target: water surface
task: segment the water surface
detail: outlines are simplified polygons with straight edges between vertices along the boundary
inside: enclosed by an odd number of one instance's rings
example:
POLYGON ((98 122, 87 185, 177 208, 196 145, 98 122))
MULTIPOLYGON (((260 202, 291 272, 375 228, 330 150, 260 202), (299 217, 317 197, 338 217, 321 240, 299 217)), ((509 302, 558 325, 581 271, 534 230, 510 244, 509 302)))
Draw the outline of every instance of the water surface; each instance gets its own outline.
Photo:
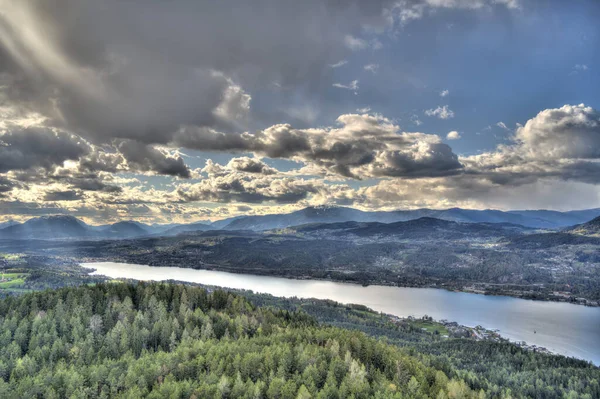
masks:
POLYGON ((174 280, 246 290, 284 297, 330 299, 338 302, 361 304, 378 311, 402 317, 428 315, 438 320, 446 319, 471 327, 481 325, 489 329, 496 329, 505 337, 513 341, 523 341, 550 349, 554 352, 585 359, 600 365, 600 309, 565 303, 536 301, 507 297, 452 292, 439 289, 394 287, 373 285, 368 287, 352 284, 313 280, 301 280, 172 267, 161 267, 111 262, 83 263, 83 267, 96 269, 95 274, 118 278, 153 281, 174 280))

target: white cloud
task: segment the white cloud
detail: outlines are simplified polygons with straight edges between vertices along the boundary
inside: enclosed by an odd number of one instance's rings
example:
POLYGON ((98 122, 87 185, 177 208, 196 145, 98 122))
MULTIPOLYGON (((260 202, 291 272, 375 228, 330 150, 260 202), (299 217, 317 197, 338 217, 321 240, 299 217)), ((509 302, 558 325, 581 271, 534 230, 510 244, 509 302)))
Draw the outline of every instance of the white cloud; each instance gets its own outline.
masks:
POLYGON ((446 105, 442 106, 438 106, 437 108, 433 109, 426 110, 425 113, 428 116, 432 117, 436 117, 440 119, 446 119, 453 118, 454 116, 454 112, 446 105))
POLYGON ((516 129, 516 138, 522 145, 523 150, 528 156, 543 159, 577 158, 581 159, 588 158, 600 159, 600 113, 591 107, 581 104, 577 105, 566 105, 557 109, 546 109, 530 120, 523 126, 516 129))
POLYGON ((346 47, 353 51, 363 50, 367 48, 368 47, 368 43, 366 40, 355 37, 351 35, 346 35, 344 39, 344 44, 345 42, 346 47))
POLYGON ((590 69, 588 65, 584 64, 576 64, 572 69, 569 75, 575 75, 581 72, 582 73, 586 72, 590 69))
POLYGON ((358 85, 359 81, 358 80, 354 80, 347 84, 335 83, 331 86, 338 88, 354 91, 356 95, 357 90, 358 92, 359 87, 358 85))
POLYGON ((414 125, 419 126, 423 124, 423 122, 419 119, 418 115, 415 114, 411 116, 411 121, 414 125))
POLYGON ((329 67, 332 68, 338 68, 343 66, 347 64, 349 62, 346 60, 341 60, 338 62, 333 64, 329 64, 329 67))
POLYGON ((374 40, 371 40, 369 44, 370 44, 371 49, 375 50, 379 50, 383 48, 383 44, 378 40, 376 39, 372 39, 374 40))
POLYGON ((439 93, 440 97, 445 97, 449 95, 450 93, 451 92, 447 89, 446 89, 444 90, 443 90, 439 93))
POLYGON ((446 137, 449 140, 457 140, 461 138, 461 136, 458 131, 452 131, 448 133, 446 137))
POLYGON ((344 43, 346 47, 353 51, 365 50, 365 49, 369 48, 373 50, 380 50, 384 45, 377 39, 371 39, 370 41, 350 35, 346 35, 344 38, 344 43))
POLYGON ((488 8, 495 5, 504 6, 509 9, 520 9, 520 0, 415 0, 413 1, 399 1, 393 8, 394 17, 398 19, 401 24, 405 24, 422 18, 429 13, 433 13, 438 9, 454 9, 477 10, 488 8))
POLYGON ((376 74, 379 68, 379 64, 370 63, 372 64, 368 64, 363 67, 364 69, 365 70, 370 72, 374 74, 376 74))
POLYGON ((511 131, 511 129, 507 127, 507 126, 504 122, 500 121, 501 122, 496 123, 496 127, 497 126, 507 131, 511 131))

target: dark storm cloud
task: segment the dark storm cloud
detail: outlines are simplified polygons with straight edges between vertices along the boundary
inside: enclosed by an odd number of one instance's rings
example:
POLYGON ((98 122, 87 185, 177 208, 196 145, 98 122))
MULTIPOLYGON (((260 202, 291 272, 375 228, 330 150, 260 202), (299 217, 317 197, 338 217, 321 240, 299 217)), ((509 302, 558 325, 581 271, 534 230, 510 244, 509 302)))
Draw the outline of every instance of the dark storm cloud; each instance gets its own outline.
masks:
POLYGON ((275 125, 255 133, 227 134, 207 129, 188 128, 176 133, 174 144, 187 147, 212 151, 241 152, 251 152, 265 157, 293 159, 325 168, 332 173, 346 177, 359 178, 376 176, 403 177, 438 176, 458 173, 462 167, 457 156, 448 145, 441 143, 438 136, 419 133, 404 133, 389 120, 380 116, 349 114, 338 117, 336 127, 305 129, 296 129, 288 124, 275 125))
POLYGON ((302 1, 280 0, 202 2, 182 0, 176 2, 64 0, 24 0, 8 5, 0 18, 0 47, 5 57, 0 66, 10 85, 8 96, 13 103, 41 113, 95 142, 109 142, 111 138, 133 139, 148 144, 165 144, 180 125, 211 127, 226 130, 235 126, 235 121, 246 108, 249 98, 235 83, 248 87, 264 86, 273 82, 286 86, 320 87, 323 69, 341 56, 345 34, 351 31, 360 31, 364 26, 380 29, 390 22, 385 13, 387 1, 302 1))
POLYGON ((170 155, 167 151, 163 151, 148 145, 142 145, 133 141, 125 141, 120 144, 118 148, 120 152, 126 160, 130 169, 143 172, 148 171, 154 172, 158 174, 174 176, 185 178, 190 178, 190 170, 184 162, 182 157, 178 155, 170 155))
POLYGON ((74 190, 68 190, 64 191, 51 191, 46 193, 44 197, 44 201, 69 201, 80 200, 82 197, 82 193, 74 190))
POLYGON ((13 190, 13 188, 22 186, 22 184, 18 182, 12 180, 0 175, 0 193, 5 193, 9 192, 13 190))
POLYGON ((9 130, 0 134, 0 173, 15 170, 23 170, 36 167, 40 167, 48 169, 61 164, 68 160, 76 160, 90 151, 90 146, 84 141, 78 137, 69 133, 42 127, 35 127, 23 128, 14 126, 9 130))

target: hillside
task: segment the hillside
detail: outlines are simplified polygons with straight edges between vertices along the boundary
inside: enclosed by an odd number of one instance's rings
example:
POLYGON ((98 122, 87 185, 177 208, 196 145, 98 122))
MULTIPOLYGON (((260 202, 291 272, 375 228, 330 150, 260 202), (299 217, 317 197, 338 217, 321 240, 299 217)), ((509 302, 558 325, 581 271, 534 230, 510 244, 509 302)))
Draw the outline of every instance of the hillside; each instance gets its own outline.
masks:
POLYGON ((464 381, 454 378, 395 347, 375 340, 361 333, 329 327, 319 327, 312 318, 303 313, 257 308, 241 297, 219 290, 209 293, 203 289, 174 285, 147 285, 101 284, 95 287, 84 287, 33 294, 1 301, 2 331, 0 397, 148 397, 243 398, 380 397, 448 397, 477 398, 479 393, 470 389, 464 381))
POLYGON ((102 284, 34 293, 0 300, 0 322, 4 332, 0 349, 0 397, 149 398, 175 397, 180 398, 436 398, 531 397, 561 398, 572 397, 593 398, 599 394, 600 369, 582 361, 528 351, 509 343, 477 341, 460 338, 444 338, 406 322, 396 323, 387 317, 358 306, 341 305, 327 301, 284 299, 248 293, 250 298, 267 307, 258 307, 241 295, 220 290, 208 291, 202 288, 171 284, 102 284), (377 340, 368 335, 385 338, 377 340))
POLYGON ((292 227, 282 231, 291 231, 316 236, 323 236, 328 235, 341 238, 368 237, 389 240, 437 240, 490 239, 496 237, 505 237, 529 233, 533 230, 522 226, 503 223, 461 223, 427 217, 417 219, 392 223, 366 222, 361 223, 355 222, 325 223, 311 224, 292 227))
POLYGON ((600 216, 590 221, 585 223, 574 226, 571 228, 564 231, 566 233, 581 235, 593 237, 600 237, 600 216))

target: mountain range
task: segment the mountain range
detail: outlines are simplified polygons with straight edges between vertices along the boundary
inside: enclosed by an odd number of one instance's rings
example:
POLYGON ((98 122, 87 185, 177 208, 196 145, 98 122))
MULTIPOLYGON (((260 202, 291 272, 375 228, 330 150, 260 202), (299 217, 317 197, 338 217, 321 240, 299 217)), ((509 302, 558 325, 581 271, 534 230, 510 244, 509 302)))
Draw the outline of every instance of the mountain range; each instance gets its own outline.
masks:
POLYGON ((450 221, 468 223, 508 223, 532 228, 547 229, 559 229, 583 223, 600 216, 600 208, 565 212, 542 210, 503 211, 495 210, 475 210, 456 208, 443 210, 423 209, 387 212, 383 211, 367 212, 345 207, 310 207, 287 214, 262 215, 237 217, 216 222, 219 229, 234 230, 261 230, 278 229, 312 223, 336 223, 349 221, 391 223, 412 220, 426 217, 450 221))
MULTIPOLYGON (((575 234, 595 228, 600 234, 600 208, 565 212, 542 210, 505 211, 493 210, 473 210, 454 208, 444 210, 422 209, 402 211, 374 211, 370 212, 346 207, 309 207, 286 214, 239 216, 214 222, 198 222, 187 224, 150 225, 132 221, 123 221, 109 225, 91 226, 72 216, 58 215, 33 218, 23 223, 7 222, 0 226, 0 239, 13 239, 114 238, 129 238, 147 236, 172 236, 183 233, 213 230, 248 230, 257 231, 281 229, 304 225, 354 222, 359 223, 377 223, 376 231, 390 230, 383 224, 390 224, 425 218, 464 223, 481 223, 504 224, 534 229, 560 230, 568 228, 567 232, 575 234)), ((375 226, 362 226, 362 228, 372 228, 375 226)))

